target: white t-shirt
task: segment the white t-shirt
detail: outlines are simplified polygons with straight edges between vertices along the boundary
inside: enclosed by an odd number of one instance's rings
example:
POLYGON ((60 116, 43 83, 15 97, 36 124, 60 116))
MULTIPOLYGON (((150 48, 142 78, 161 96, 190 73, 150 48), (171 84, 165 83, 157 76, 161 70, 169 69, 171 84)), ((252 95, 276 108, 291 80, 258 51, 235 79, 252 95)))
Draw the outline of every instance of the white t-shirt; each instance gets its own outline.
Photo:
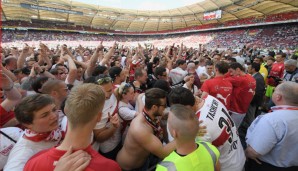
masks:
POLYGON ((179 67, 175 67, 177 68, 171 70, 169 74, 169 78, 170 77, 172 81, 172 85, 174 85, 182 81, 183 81, 184 77, 187 75, 187 71, 185 71, 179 67))
POLYGON ((4 171, 23 171, 23 169, 28 160, 34 155, 43 150, 45 150, 53 147, 57 145, 58 145, 59 141, 45 141, 35 142, 25 139, 22 137, 21 137, 11 151, 9 155, 7 163, 4 168, 4 171))
MULTIPOLYGON (((145 94, 143 93, 138 96, 143 96, 141 97, 141 101, 143 105, 143 106, 140 106, 143 108, 144 104, 145 104, 145 94)), ((136 103, 135 107, 135 111, 139 111, 144 109, 141 109, 140 108, 140 107, 138 103, 136 103)))
POLYGON ((127 120, 131 120, 135 117, 136 113, 136 111, 133 106, 129 103, 128 104, 121 101, 119 103, 118 109, 119 109, 118 113, 120 117, 121 121, 122 119, 127 120))
POLYGON ((206 67, 204 66, 198 66, 198 68, 196 70, 197 75, 201 75, 202 73, 206 73, 206 67))
MULTIPOLYGON (((15 142, 14 142, 5 136, 1 133, 0 136, 0 169, 1 171, 4 167, 7 161, 9 155, 11 151, 15 144, 15 142)), ((16 141, 19 139, 23 132, 20 128, 14 127, 9 127, 7 128, 1 128, 0 130, 11 138, 16 141)))
POLYGON ((245 59, 239 56, 238 56, 233 57, 237 60, 235 61, 239 63, 243 66, 245 63, 245 59))
POLYGON ((197 139, 206 141, 210 142, 217 147, 221 154, 219 160, 221 164, 221 171, 242 171, 246 160, 242 146, 238 135, 236 126, 229 114, 227 109, 220 101, 212 96, 208 95, 206 99, 202 108, 197 111, 196 114, 199 118, 199 120, 203 120, 203 125, 206 125, 207 129, 207 133, 202 137, 197 137, 197 139))
MULTIPOLYGON (((119 103, 119 108, 118 106, 119 111, 118 112, 120 119, 121 122, 123 122, 123 120, 130 121, 136 116, 136 111, 133 106, 129 103, 128 104, 121 101, 119 103)), ((122 141, 123 143, 125 138, 129 127, 127 126, 124 131, 122 137, 122 141)))
POLYGON ((183 87, 190 90, 195 96, 198 92, 199 91, 196 85, 193 85, 193 88, 189 89, 185 83, 183 86, 183 87))
MULTIPOLYGON (((111 116, 117 107, 117 100, 114 94, 112 94, 110 98, 111 99, 106 100, 103 108, 101 121, 97 123, 94 129, 101 129, 105 127, 110 127, 112 126, 110 122, 108 122, 109 117, 108 114, 109 112, 111 116)), ((119 127, 111 137, 105 141, 101 143, 95 142, 93 146, 94 149, 98 151, 97 146, 99 146, 100 151, 104 153, 110 152, 111 151, 120 143, 121 139, 121 128, 119 127)))

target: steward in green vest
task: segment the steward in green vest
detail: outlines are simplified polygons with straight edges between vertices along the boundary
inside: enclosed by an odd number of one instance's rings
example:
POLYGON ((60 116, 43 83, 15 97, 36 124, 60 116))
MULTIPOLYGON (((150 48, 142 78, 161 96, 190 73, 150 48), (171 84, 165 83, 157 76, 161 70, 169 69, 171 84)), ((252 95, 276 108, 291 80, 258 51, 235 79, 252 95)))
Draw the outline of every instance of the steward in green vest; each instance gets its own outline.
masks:
POLYGON ((220 154, 216 147, 207 142, 201 142, 195 143, 195 138, 198 132, 199 127, 198 120, 194 112, 190 109, 182 105, 177 104, 172 106, 168 118, 168 124, 169 130, 172 136, 176 141, 176 150, 175 150, 161 162, 157 166, 156 171, 216 171, 220 169, 220 165, 218 161, 220 154))

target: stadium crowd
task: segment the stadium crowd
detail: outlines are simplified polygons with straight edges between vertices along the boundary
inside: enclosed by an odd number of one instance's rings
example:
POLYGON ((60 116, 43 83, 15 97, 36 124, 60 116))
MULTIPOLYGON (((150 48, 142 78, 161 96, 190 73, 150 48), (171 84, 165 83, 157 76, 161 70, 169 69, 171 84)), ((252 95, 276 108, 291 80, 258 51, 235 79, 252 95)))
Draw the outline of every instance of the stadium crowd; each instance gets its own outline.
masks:
POLYGON ((297 26, 290 25, 248 29, 229 30, 198 34, 144 37, 124 36, 111 36, 57 32, 21 31, 3 31, 2 41, 7 43, 1 49, 1 61, 0 150, 0 170, 8 171, 57 170, 141 170, 212 170, 233 171, 286 170, 294 171, 298 169, 297 123, 298 119, 298 94, 297 43, 297 26), (77 40, 92 41, 97 44, 81 44, 77 40), (34 47, 29 42, 35 42, 34 47))
MULTIPOLYGON (((284 12, 286 13, 270 14, 271 15, 252 17, 239 19, 235 20, 227 21, 223 23, 219 23, 203 24, 198 26, 194 26, 177 29, 171 31, 167 30, 163 31, 148 31, 142 32, 142 34, 146 33, 147 34, 166 33, 177 32, 185 32, 189 31, 206 29, 215 28, 227 27, 232 26, 236 26, 256 24, 262 24, 271 22, 288 21, 293 20, 297 20, 298 16, 298 12, 284 12)), ((9 20, 7 21, 3 21, 2 24, 3 26, 14 27, 23 27, 36 28, 57 29, 81 31, 96 31, 116 33, 125 33, 125 31, 117 31, 105 29, 95 28, 97 27, 87 26, 75 25, 74 23, 64 22, 57 22, 53 21, 51 22, 43 20, 32 20, 35 22, 9 20)), ((137 32, 131 32, 129 33, 137 35, 141 33, 137 32)))
POLYGON ((31 31, 3 30, 2 37, 3 46, 7 46, 22 47, 24 43, 27 43, 34 46, 41 40, 47 43, 51 48, 55 47, 62 42, 68 42, 68 46, 78 47, 78 40, 83 46, 96 47, 95 42, 103 40, 109 45, 112 45, 113 40, 119 42, 119 44, 127 46, 137 46, 137 43, 145 44, 152 44, 163 48, 168 45, 174 43, 183 43, 190 47, 197 47, 202 44, 209 48, 215 48, 218 44, 222 48, 228 48, 237 49, 241 48, 246 44, 252 42, 257 45, 262 49, 271 48, 284 50, 287 48, 292 50, 296 48, 298 43, 298 39, 296 35, 298 34, 298 29, 297 25, 288 25, 284 26, 278 25, 276 26, 268 26, 253 28, 242 28, 230 30, 224 30, 186 34, 165 35, 151 36, 137 36, 109 35, 89 34, 65 32, 57 32, 31 31))

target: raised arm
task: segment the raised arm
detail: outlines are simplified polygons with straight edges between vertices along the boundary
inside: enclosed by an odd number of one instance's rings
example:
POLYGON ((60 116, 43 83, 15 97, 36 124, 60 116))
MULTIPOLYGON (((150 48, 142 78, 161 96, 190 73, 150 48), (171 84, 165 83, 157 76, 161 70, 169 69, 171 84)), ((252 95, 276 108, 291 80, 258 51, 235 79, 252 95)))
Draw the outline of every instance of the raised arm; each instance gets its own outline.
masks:
POLYGON ((91 58, 88 64, 87 65, 86 73, 89 78, 91 76, 93 71, 96 66, 97 60, 98 62, 98 57, 101 55, 103 55, 103 48, 104 48, 102 44, 102 40, 99 45, 96 49, 95 51, 91 57, 91 58))
POLYGON ((11 79, 13 80, 11 81, 17 81, 17 77, 10 71, 8 70, 4 67, 3 66, 1 61, 0 66, 1 70, 2 68, 3 73, 11 79))
POLYGON ((41 43, 40 46, 41 50, 41 54, 40 54, 43 60, 47 65, 46 66, 46 70, 48 70, 52 67, 52 63, 51 60, 50 60, 47 52, 49 52, 49 51, 51 52, 48 47, 45 45, 41 43))
POLYGON ((182 42, 181 45, 182 46, 180 46, 178 54, 177 59, 181 59, 182 58, 183 44, 182 42))
POLYGON ((1 71, 1 87, 4 92, 6 96, 6 98, 1 104, 2 107, 8 112, 12 110, 21 99, 22 96, 21 95, 17 89, 17 88, 14 87, 14 84, 12 80, 6 75, 1 71))
POLYGON ((71 56, 67 55, 66 56, 65 54, 64 59, 66 59, 68 63, 69 72, 68 75, 66 79, 67 79, 68 84, 72 84, 72 86, 77 76, 77 68, 71 56))
POLYGON ((101 62, 100 60, 100 65, 104 66, 104 65, 108 63, 109 60, 113 55, 115 51, 116 46, 117 46, 116 42, 114 42, 113 46, 109 49, 108 53, 105 54, 103 59, 102 60, 101 62))
POLYGON ((141 146, 149 152, 155 155, 161 159, 163 159, 167 156, 175 149, 176 145, 176 144, 175 140, 163 146, 163 145, 159 139, 154 135, 151 133, 149 133, 149 130, 144 130, 144 128, 142 129, 135 129, 133 132, 133 136, 136 138, 134 138, 138 143, 141 146))
POLYGON ((23 49, 18 59, 17 60, 17 69, 19 69, 23 68, 26 58, 27 57, 29 56, 29 46, 26 45, 23 49))

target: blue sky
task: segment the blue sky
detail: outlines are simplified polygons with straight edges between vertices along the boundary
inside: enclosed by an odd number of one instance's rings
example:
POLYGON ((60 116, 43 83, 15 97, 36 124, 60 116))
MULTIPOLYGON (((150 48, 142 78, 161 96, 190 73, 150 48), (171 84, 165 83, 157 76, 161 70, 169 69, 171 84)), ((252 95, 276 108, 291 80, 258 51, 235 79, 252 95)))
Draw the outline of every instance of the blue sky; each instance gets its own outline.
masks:
POLYGON ((73 0, 76 1, 81 2, 89 4, 92 4, 111 7, 118 8, 130 9, 141 10, 164 10, 176 8, 184 6, 193 4, 197 2, 204 1, 202 0, 73 0))

